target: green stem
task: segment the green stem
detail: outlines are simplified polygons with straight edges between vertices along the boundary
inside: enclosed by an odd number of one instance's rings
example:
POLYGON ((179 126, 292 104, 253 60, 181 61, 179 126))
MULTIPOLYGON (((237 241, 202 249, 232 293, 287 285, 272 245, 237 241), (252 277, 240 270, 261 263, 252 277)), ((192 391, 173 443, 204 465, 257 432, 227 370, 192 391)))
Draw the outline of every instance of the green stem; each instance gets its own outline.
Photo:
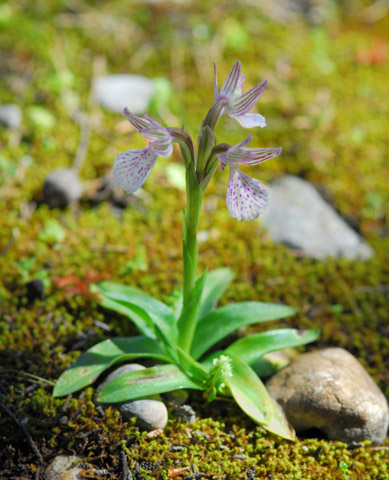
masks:
POLYGON ((202 203, 202 190, 199 184, 196 172, 192 163, 186 170, 187 196, 187 211, 184 217, 183 234, 183 262, 184 266, 183 283, 183 307, 182 311, 184 316, 179 319, 179 346, 186 352, 190 351, 191 346, 197 323, 197 312, 191 308, 187 309, 188 305, 191 303, 196 279, 198 252, 197 234, 202 203))
POLYGON ((186 170, 187 211, 184 226, 183 238, 184 260, 183 298, 183 305, 186 306, 188 302, 190 294, 194 286, 196 276, 198 253, 198 248, 197 235, 200 216, 202 203, 202 190, 199 184, 195 170, 190 167, 186 170))

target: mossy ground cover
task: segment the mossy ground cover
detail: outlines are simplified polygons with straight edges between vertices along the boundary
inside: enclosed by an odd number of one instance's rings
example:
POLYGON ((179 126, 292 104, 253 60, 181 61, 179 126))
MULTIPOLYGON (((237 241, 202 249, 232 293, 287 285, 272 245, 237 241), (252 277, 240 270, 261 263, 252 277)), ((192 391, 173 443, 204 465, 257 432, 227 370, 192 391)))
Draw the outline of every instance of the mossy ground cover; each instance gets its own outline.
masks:
MULTIPOLYGON (((255 3, 210 5, 207 1, 179 3, 33 1, 25 0, 0 5, 0 103, 17 103, 23 110, 23 124, 18 132, 0 129, 0 279, 0 403, 0 478, 43 478, 44 467, 58 453, 84 454, 88 478, 124 478, 123 452, 129 468, 141 478, 172 478, 185 466, 214 478, 321 479, 389 479, 388 442, 376 449, 366 444, 354 446, 307 437, 292 443, 272 437, 250 421, 234 405, 221 400, 205 406, 199 394, 190 397, 200 419, 190 426, 172 416, 165 431, 154 438, 121 421, 115 409, 95 409, 92 388, 66 399, 52 399, 52 383, 84 350, 106 337, 136 333, 127 319, 101 309, 86 288, 90 282, 107 278, 132 284, 165 301, 172 301, 181 284, 181 216, 186 194, 168 183, 165 159, 160 160, 144 187, 144 193, 123 210, 113 201, 95 202, 86 194, 79 205, 63 210, 50 210, 40 202, 44 178, 52 169, 72 166, 80 139, 80 126, 72 114, 78 109, 88 113, 92 136, 80 174, 90 190, 94 180, 108 173, 117 152, 143 145, 121 118, 90 103, 90 86, 94 75, 128 72, 169 79, 150 109, 156 118, 171 125, 185 125, 194 135, 213 97, 212 60, 217 62, 222 76, 239 57, 250 85, 266 78, 270 84, 257 109, 268 118, 268 128, 252 131, 256 146, 283 146, 283 155, 250 172, 266 183, 281 173, 297 174, 314 183, 348 221, 365 236, 377 254, 366 262, 329 259, 321 263, 272 243, 258 221, 239 223, 229 217, 225 204, 226 174, 217 173, 206 197, 200 229, 208 234, 200 246, 200 268, 231 267, 236 273, 235 282, 222 299, 223 303, 246 300, 281 302, 297 307, 298 316, 278 322, 278 326, 321 327, 320 342, 305 349, 340 346, 355 354, 389 398, 389 352, 388 325, 389 257, 387 137, 388 125, 388 20, 355 1, 341 9, 329 1, 323 23, 313 26, 302 17, 276 20, 274 9, 258 8, 255 3), (25 282, 38 277, 46 284, 45 300, 27 301, 25 282), (40 464, 34 445, 43 458, 40 464)), ((245 133, 225 118, 217 130, 221 140, 235 143, 245 133)), ((177 478, 193 475, 190 469, 177 478)), ((254 326, 239 334, 257 330, 254 326)))

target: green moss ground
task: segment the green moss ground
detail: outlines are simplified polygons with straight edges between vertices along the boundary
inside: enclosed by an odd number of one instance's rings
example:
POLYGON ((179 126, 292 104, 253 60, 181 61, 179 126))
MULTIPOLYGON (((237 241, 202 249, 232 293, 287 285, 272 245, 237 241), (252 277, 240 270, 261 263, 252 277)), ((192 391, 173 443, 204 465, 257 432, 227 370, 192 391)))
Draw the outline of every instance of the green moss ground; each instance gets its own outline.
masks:
MULTIPOLYGON (((155 465, 154 470, 140 469, 144 478, 168 479, 174 468, 191 466, 215 479, 249 478, 255 464, 255 479, 389 479, 388 441, 379 449, 364 444, 352 449, 341 443, 308 437, 292 443, 273 438, 242 415, 234 405, 222 401, 204 407, 196 394, 191 399, 201 418, 190 426, 171 417, 166 432, 153 439, 120 421, 115 410, 96 412, 90 389, 67 400, 51 398, 51 384, 25 375, 30 374, 52 382, 88 347, 109 336, 134 334, 134 330, 127 320, 99 308, 94 299, 83 293, 90 280, 102 278, 128 282, 168 302, 180 286, 181 258, 181 218, 185 194, 171 185, 165 176, 166 159, 160 160, 143 188, 147 193, 119 213, 109 201, 94 205, 86 197, 78 206, 62 211, 49 209, 39 202, 43 180, 52 169, 71 166, 79 143, 80 127, 69 114, 69 96, 91 115, 92 139, 80 175, 85 182, 108 173, 117 153, 144 143, 129 130, 124 131, 122 117, 89 105, 90 83, 94 74, 131 72, 153 77, 166 77, 172 83, 171 95, 160 95, 151 108, 154 117, 178 127, 183 123, 195 135, 213 96, 212 60, 218 61, 220 80, 239 57, 250 86, 266 77, 270 84, 257 109, 269 120, 267 129, 253 131, 253 146, 283 146, 283 155, 250 172, 266 183, 281 173, 297 174, 314 183, 350 223, 362 233, 375 250, 376 256, 365 263, 331 259, 321 262, 305 258, 272 243, 258 222, 239 223, 229 217, 224 201, 227 176, 218 172, 208 191, 200 229, 209 232, 209 239, 201 243, 200 268, 232 267, 237 279, 222 299, 223 303, 246 300, 279 301, 297 307, 299 315, 276 323, 280 326, 321 327, 320 341, 306 349, 341 346, 357 356, 389 399, 388 293, 389 289, 389 201, 387 156, 389 51, 387 45, 388 18, 368 23, 365 7, 356 1, 341 9, 329 1, 326 22, 314 28, 302 19, 279 23, 253 6, 223 1, 211 10, 208 1, 151 4, 118 0, 109 2, 21 1, 0 4, 0 103, 17 103, 24 110, 21 132, 0 131, 0 399, 25 426, 45 460, 41 467, 25 435, 2 409, 0 415, 0 478, 43 478, 43 467, 59 452, 89 455, 88 477, 106 478, 92 473, 93 469, 109 469, 111 479, 122 478, 121 452, 127 452, 129 468, 155 465), (47 282, 46 299, 27 302, 25 282, 38 277, 47 282), (66 293, 59 279, 73 274, 82 281, 75 292, 66 293), (339 467, 341 460, 349 467, 345 474, 339 467)), ((246 133, 226 117, 217 128, 220 139, 231 143, 241 140, 246 133)))

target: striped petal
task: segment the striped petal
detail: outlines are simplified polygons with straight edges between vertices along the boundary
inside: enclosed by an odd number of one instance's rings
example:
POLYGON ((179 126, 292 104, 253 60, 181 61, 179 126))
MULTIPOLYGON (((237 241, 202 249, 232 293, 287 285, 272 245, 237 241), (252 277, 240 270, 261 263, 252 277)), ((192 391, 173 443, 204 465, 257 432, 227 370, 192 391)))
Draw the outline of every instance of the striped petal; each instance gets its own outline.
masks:
POLYGON ((153 128, 154 126, 152 122, 149 119, 140 117, 130 112, 126 106, 123 111, 124 114, 130 123, 142 134, 142 130, 147 129, 153 128))
POLYGON ((230 149, 227 153, 226 163, 231 164, 256 165, 264 162, 279 155, 283 149, 280 147, 278 148, 252 148, 230 149))
POLYGON ((241 64, 238 59, 234 64, 220 90, 220 95, 228 98, 233 96, 236 92, 237 86, 239 89, 239 85, 241 64))
POLYGON ((151 149, 147 148, 148 149, 129 150, 121 153, 116 157, 113 168, 113 175, 114 181, 117 187, 125 190, 129 193, 132 193, 142 186, 154 165, 157 158, 157 156, 151 149))
POLYGON ((259 180, 251 178, 240 170, 237 165, 229 164, 230 174, 226 200, 228 209, 231 217, 237 218, 238 221, 249 220, 254 220, 262 213, 268 202, 268 192, 259 180))
POLYGON ((254 87, 244 94, 231 99, 228 103, 227 109, 227 113, 235 117, 248 113, 266 89, 267 81, 265 80, 259 84, 254 87))

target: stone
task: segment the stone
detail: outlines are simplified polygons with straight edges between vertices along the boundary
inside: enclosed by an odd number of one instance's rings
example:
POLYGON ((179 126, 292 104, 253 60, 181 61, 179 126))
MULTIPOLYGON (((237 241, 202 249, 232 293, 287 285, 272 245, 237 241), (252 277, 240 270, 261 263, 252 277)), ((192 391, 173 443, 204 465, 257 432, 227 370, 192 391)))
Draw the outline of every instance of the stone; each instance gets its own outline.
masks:
POLYGON ((353 230, 346 223, 335 211, 330 205, 326 203, 315 188, 308 182, 295 176, 287 175, 280 178, 268 186, 270 197, 269 204, 261 216, 262 223, 267 229, 270 236, 275 243, 282 243, 292 248, 300 250, 307 255, 320 260, 324 259, 328 256, 364 260, 370 258, 374 252, 364 239, 353 230))
POLYGON ((65 168, 51 171, 46 178, 43 188, 43 201, 52 208, 64 208, 70 204, 79 200, 83 192, 83 186, 75 169, 69 168, 65 168))
POLYGON ((121 114, 126 106, 133 114, 144 114, 147 110, 150 102, 154 94, 155 89, 153 81, 145 77, 139 75, 125 74, 120 74, 116 75, 107 75, 96 78, 93 84, 93 94, 96 101, 103 107, 110 111, 121 114))
POLYGON ((30 303, 37 299, 43 300, 45 296, 44 292, 45 288, 43 282, 40 278, 37 278, 30 281, 25 284, 27 292, 26 291, 27 298, 30 303))
POLYGON ((331 440, 337 440, 349 443, 369 440, 376 444, 380 444, 386 437, 389 421, 389 411, 386 399, 373 380, 359 362, 349 353, 345 350, 340 348, 329 348, 324 350, 302 354, 298 357, 287 367, 276 374, 268 381, 267 385, 270 395, 282 406, 289 421, 298 432, 314 428, 319 429, 331 440))
POLYGON ((82 459, 84 457, 78 456, 59 455, 54 458, 46 469, 44 475, 45 480, 82 480, 81 471, 81 467, 78 465, 74 465, 74 463, 82 459))
MULTIPOLYGON (((143 430, 151 431, 153 430, 165 428, 168 418, 168 412, 164 403, 160 400, 158 395, 131 401, 111 404, 116 408, 117 408, 125 421, 129 421, 133 417, 137 417, 137 425, 143 430)), ((127 364, 118 368, 109 374, 103 382, 96 388, 96 394, 100 392, 103 387, 115 379, 124 374, 130 372, 144 369, 145 367, 139 364, 127 364)), ((105 403, 101 406, 106 407, 110 405, 105 403)))
POLYGON ((5 104, 0 107, 0 125, 6 128, 11 129, 15 129, 20 127, 22 119, 22 114, 21 110, 17 105, 11 104, 5 104))

